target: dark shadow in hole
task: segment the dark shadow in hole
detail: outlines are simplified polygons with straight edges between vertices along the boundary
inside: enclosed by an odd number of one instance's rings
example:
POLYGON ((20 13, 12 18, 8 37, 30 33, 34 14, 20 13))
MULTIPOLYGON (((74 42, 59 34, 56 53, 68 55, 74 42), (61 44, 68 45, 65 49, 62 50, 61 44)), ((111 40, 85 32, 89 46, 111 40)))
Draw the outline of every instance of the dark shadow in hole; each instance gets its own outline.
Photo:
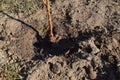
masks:
MULTIPOLYGON (((64 39, 62 39, 56 43, 50 43, 47 37, 47 35, 41 42, 38 38, 38 41, 40 41, 39 43, 35 43, 34 46, 36 46, 37 50, 37 52, 38 54, 33 57, 33 61, 34 60, 46 59, 50 55, 54 56, 55 54, 55 56, 66 55, 66 53, 68 50, 69 52, 69 54, 67 54, 68 55, 78 52, 78 49, 80 49, 79 43, 83 41, 89 40, 91 37, 95 37, 95 40, 99 40, 97 39, 101 40, 102 38, 101 39, 101 34, 104 33, 104 30, 100 31, 102 30, 99 31, 99 26, 98 29, 94 30, 92 30, 81 32, 81 31, 77 33, 80 34, 76 37, 70 38, 71 37, 64 39), (41 49, 43 49, 42 51, 41 53, 41 49)), ((91 53, 92 49, 88 47, 88 49, 86 46, 86 52, 91 53)), ((76 56, 78 55, 76 54, 75 54, 76 56)), ((100 43, 99 41, 98 43, 100 43)))
POLYGON ((91 39, 92 33, 90 32, 83 32, 85 33, 79 32, 79 36, 75 38, 73 38, 61 39, 59 42, 55 43, 50 43, 47 37, 44 39, 39 43, 36 43, 33 45, 37 47, 37 50, 38 54, 37 55, 33 57, 33 61, 34 60, 47 59, 45 58, 49 57, 49 55, 55 56, 66 55, 65 52, 69 51, 69 54, 67 54, 68 55, 73 54, 71 53, 76 53, 78 51, 79 47, 78 43, 82 41, 85 41, 89 39, 90 37, 91 39), (41 50, 41 49, 43 49, 42 53, 41 50))
POLYGON ((106 54, 103 55, 103 54, 101 55, 101 59, 104 65, 103 65, 103 68, 100 69, 98 69, 98 71, 99 73, 97 73, 98 74, 96 80, 116 80, 120 78, 120 74, 119 74, 120 72, 118 71, 119 69, 118 69, 119 67, 117 65, 119 61, 117 60, 117 57, 115 55, 113 55, 110 52, 107 52, 106 54), (102 74, 104 70, 105 74, 102 74), (106 62, 110 64, 105 64, 106 62), (110 59, 110 58, 112 58, 110 59), (110 57, 111 56, 111 57, 110 57), (109 57, 110 57, 110 58, 109 57), (112 60, 111 60, 112 59, 112 60))

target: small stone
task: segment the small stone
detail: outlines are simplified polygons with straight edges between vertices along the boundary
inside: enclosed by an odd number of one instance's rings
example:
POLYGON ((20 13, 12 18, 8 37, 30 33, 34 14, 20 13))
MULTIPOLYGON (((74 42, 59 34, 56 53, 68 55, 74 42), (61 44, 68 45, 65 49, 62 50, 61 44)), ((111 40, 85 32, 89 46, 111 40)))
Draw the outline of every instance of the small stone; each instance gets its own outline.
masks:
POLYGON ((10 43, 10 41, 6 41, 6 45, 9 45, 10 43))
POLYGON ((0 65, 3 65, 7 63, 7 58, 4 51, 2 50, 0 50, 0 65))
POLYGON ((9 50, 8 55, 12 55, 14 54, 10 51, 9 50))
POLYGON ((120 67, 120 63, 116 65, 118 66, 119 67, 120 67))
POLYGON ((119 43, 118 42, 114 37, 110 43, 109 41, 109 45, 108 43, 107 47, 110 51, 111 50, 115 48, 119 47, 119 43))
POLYGON ((95 80, 97 76, 96 70, 95 72, 92 67, 91 65, 90 70, 90 74, 89 75, 91 80, 95 80))
POLYGON ((111 44, 110 44, 106 47, 110 50, 112 50, 112 48, 113 48, 111 44))
POLYGON ((0 25, 0 32, 2 32, 3 28, 4 27, 0 25))
POLYGON ((89 55, 87 58, 88 61, 91 61, 92 59, 91 55, 90 57, 89 55))
POLYGON ((95 71, 91 73, 90 72, 90 77, 92 80, 96 79, 96 75, 97 76, 95 71))
POLYGON ((81 49, 78 49, 78 53, 82 52, 81 51, 81 49))
POLYGON ((88 41, 90 46, 92 50, 92 52, 90 53, 94 54, 99 53, 97 52, 101 52, 100 51, 97 47, 94 42, 94 38, 92 38, 88 41))
POLYGON ((55 64, 49 62, 50 67, 49 67, 51 71, 55 74, 59 74, 60 72, 60 70, 59 65, 55 64))
POLYGON ((119 43, 114 37, 113 39, 113 46, 114 48, 119 47, 119 43))
POLYGON ((14 54, 13 56, 12 54, 12 59, 15 60, 19 57, 18 56, 14 54))
POLYGON ((14 61, 15 60, 10 60, 9 63, 13 63, 14 61))
POLYGON ((2 49, 3 48, 5 44, 3 43, 5 42, 0 40, 0 49, 2 49))

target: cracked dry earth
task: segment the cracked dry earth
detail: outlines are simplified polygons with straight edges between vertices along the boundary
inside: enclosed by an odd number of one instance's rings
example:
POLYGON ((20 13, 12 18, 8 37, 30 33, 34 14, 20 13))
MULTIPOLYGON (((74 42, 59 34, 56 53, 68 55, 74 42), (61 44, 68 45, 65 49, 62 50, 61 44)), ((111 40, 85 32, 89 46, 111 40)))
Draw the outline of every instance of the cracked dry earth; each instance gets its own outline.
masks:
POLYGON ((54 30, 54 33, 57 38, 57 43, 50 43, 46 37, 48 30, 48 26, 46 12, 45 7, 41 7, 41 9, 37 11, 33 12, 28 15, 25 15, 21 13, 17 14, 13 13, 1 12, 0 15, 1 16, 0 21, 0 66, 10 63, 16 63, 19 69, 18 73, 21 77, 22 80, 120 80, 120 0, 50 0, 51 4, 51 12, 54 30), (19 64, 19 57, 23 60, 23 64, 19 64))

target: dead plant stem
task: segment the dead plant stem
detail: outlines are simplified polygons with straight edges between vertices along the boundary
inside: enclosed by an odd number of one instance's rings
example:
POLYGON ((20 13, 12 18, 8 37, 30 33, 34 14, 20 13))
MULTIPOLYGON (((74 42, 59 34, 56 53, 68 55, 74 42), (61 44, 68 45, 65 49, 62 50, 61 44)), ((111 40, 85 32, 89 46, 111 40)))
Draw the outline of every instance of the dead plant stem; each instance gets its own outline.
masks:
POLYGON ((53 29, 52 20, 50 12, 50 4, 49 0, 46 0, 46 5, 48 18, 49 29, 50 33, 49 31, 49 37, 50 41, 54 41, 52 40, 54 36, 53 33, 53 29))

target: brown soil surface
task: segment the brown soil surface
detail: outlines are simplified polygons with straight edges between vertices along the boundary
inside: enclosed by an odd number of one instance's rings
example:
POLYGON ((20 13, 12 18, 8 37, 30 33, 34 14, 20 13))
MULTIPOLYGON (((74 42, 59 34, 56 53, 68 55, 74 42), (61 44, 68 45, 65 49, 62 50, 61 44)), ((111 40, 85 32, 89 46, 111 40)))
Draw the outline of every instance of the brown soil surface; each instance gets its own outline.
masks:
POLYGON ((22 80, 120 80, 120 0, 50 0, 51 4, 51 12, 53 24, 53 28, 54 34, 57 40, 55 43, 50 43, 47 36, 48 34, 48 28, 47 15, 45 6, 41 7, 40 9, 29 14, 18 13, 18 14, 13 13, 9 13, 2 11, 0 12, 0 16, 3 16, 0 20, 0 65, 2 66, 6 64, 13 63, 18 67, 18 73, 22 80))

